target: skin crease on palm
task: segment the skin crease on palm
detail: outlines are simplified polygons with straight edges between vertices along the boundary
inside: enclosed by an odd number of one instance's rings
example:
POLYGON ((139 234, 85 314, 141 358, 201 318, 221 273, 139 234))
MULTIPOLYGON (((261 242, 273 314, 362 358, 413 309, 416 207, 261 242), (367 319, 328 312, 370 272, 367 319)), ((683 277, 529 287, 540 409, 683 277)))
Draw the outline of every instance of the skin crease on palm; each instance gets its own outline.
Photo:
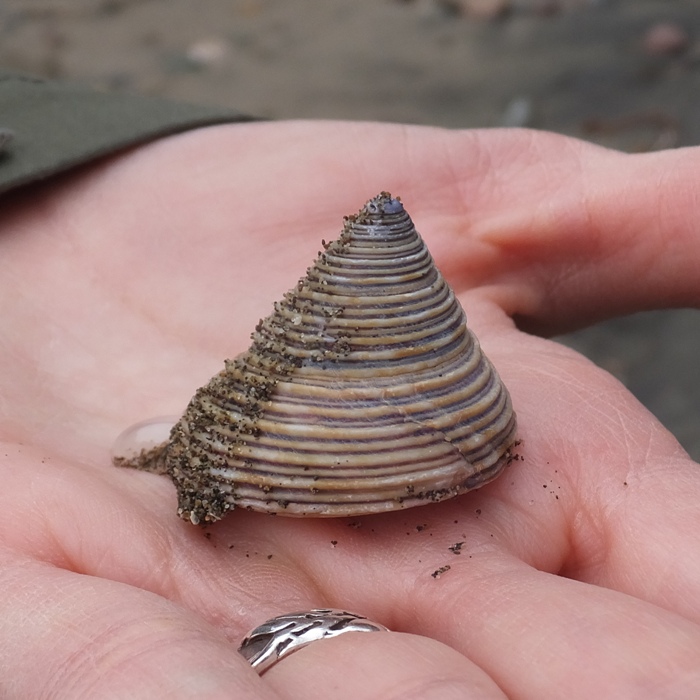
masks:
POLYGON ((294 122, 218 126, 167 138, 5 197, 0 215, 0 425, 2 482, 0 516, 0 696, 5 700, 40 698, 249 699, 487 699, 700 698, 700 472, 670 434, 615 380, 579 355, 542 337, 634 310, 700 304, 697 179, 700 149, 626 156, 561 136, 517 130, 461 132, 380 124, 294 122), (426 507, 357 519, 292 519, 235 511, 206 532, 177 518, 174 486, 166 477, 111 467, 108 451, 117 433, 138 419, 181 412, 193 391, 248 345, 249 332, 314 259, 321 242, 339 234, 343 217, 382 189, 400 195, 441 270, 457 292, 472 327, 512 393, 524 458, 482 490, 426 507), (354 610, 397 632, 347 635, 313 644, 285 659, 260 679, 235 650, 246 631, 276 614, 325 606, 354 610), (430 574, 447 563, 452 567, 437 579, 430 574), (448 548, 464 541, 459 555, 448 548))

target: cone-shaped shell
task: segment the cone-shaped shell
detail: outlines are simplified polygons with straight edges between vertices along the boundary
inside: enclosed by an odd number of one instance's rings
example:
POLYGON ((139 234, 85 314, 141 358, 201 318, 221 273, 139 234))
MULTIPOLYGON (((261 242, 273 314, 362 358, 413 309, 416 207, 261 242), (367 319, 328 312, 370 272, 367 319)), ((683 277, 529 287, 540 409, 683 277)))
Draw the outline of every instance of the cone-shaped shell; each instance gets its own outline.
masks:
POLYGON ((340 239, 328 244, 304 277, 256 328, 250 349, 232 361, 195 395, 164 449, 165 464, 179 492, 179 514, 197 524, 216 520, 235 506, 285 515, 341 516, 383 512, 447 498, 480 486, 495 478, 510 459, 517 426, 507 390, 466 325, 464 312, 437 268, 401 203, 385 192, 369 201, 356 216, 347 217, 340 239))

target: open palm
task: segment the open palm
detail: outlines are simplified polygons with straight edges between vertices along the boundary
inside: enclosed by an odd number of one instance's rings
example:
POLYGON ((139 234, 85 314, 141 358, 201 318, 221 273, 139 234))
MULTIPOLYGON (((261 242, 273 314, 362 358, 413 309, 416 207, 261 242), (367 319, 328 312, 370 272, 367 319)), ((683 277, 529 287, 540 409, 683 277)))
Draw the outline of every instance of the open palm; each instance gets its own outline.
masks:
POLYGON ((628 157, 561 137, 522 131, 458 132, 384 125, 306 122, 215 127, 168 138, 50 183, 7 196, 0 216, 0 470, 0 585, 0 694, 4 698, 441 698, 698 698, 700 691, 700 472, 667 431, 616 381, 571 350, 517 328, 549 335, 618 313, 667 305, 699 304, 695 180, 700 153, 692 150, 628 157), (246 347, 254 325, 303 273, 321 244, 339 234, 343 218, 382 189, 401 196, 440 268, 459 296, 471 326, 510 390, 518 416, 522 458, 492 485, 449 501, 385 515, 335 520, 276 518, 237 510, 206 531, 177 519, 174 485, 165 477, 111 467, 109 450, 116 434, 138 419, 181 412, 195 389, 246 347), (234 650, 246 631, 278 613, 333 606, 361 613, 403 634, 348 635, 309 646, 259 677, 234 650))

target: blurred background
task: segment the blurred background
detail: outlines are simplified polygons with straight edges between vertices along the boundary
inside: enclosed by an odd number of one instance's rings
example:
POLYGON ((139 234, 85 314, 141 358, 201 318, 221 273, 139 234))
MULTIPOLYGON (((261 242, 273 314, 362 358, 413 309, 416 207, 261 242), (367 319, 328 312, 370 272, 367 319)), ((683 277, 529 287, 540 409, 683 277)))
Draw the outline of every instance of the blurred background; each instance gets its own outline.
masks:
MULTIPOLYGON (((525 126, 564 133, 630 152, 700 144, 700 0, 0 0, 0 69, 84 82, 109 91, 129 91, 231 107, 253 115, 281 118, 303 117, 382 120, 456 127, 525 126)), ((676 436, 695 459, 700 459, 700 371, 700 310, 653 311, 604 323, 560 338, 618 377, 676 436)))

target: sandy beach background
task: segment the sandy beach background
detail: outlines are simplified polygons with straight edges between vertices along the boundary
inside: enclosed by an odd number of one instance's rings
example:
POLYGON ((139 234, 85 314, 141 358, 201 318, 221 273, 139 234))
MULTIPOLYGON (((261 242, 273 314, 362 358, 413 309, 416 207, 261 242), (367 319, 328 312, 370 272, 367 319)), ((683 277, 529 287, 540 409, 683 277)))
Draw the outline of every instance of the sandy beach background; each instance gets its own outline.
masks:
MULTIPOLYGON (((232 107, 250 114, 275 118, 330 118, 384 120, 460 128, 525 126, 568 134, 630 152, 700 144, 700 0, 1 0, 0 5, 0 68, 43 76, 79 80, 111 91, 130 91, 232 107)), ((618 377, 676 436, 695 458, 700 460, 700 310, 655 311, 615 320, 560 338, 618 377)))

